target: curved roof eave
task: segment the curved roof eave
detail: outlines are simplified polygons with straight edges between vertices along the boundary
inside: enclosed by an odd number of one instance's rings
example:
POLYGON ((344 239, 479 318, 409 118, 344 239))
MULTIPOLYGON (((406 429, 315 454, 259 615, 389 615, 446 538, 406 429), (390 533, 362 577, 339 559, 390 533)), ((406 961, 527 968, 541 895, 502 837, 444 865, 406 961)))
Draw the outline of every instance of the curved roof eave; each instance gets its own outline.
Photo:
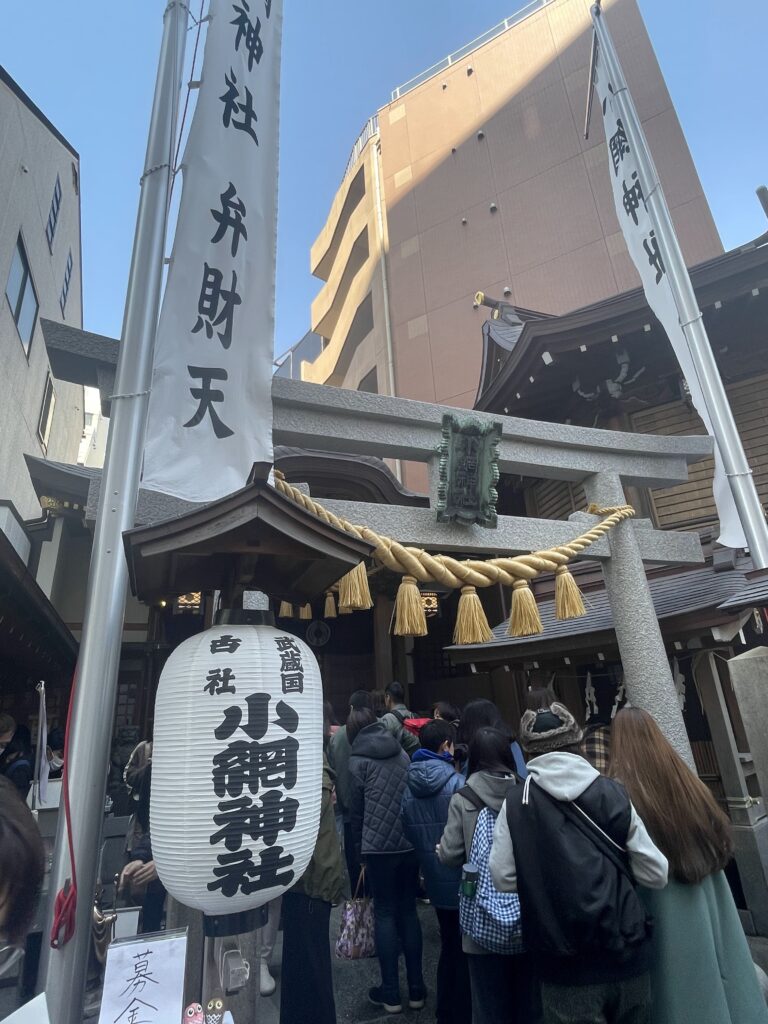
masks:
MULTIPOLYGON (((572 343, 575 336, 611 333, 642 325, 655 317, 648 304, 642 288, 638 287, 559 316, 527 321, 513 350, 494 380, 484 393, 478 397, 474 408, 485 411, 494 411, 495 403, 502 399, 506 387, 511 386, 517 370, 526 359, 537 356, 547 345, 551 345, 565 337, 572 343)), ((745 277, 741 287, 753 286, 755 278, 768 283, 768 244, 754 249, 733 250, 697 265, 690 269, 692 283, 702 306, 715 299, 707 293, 718 287, 718 299, 727 279, 745 277)))

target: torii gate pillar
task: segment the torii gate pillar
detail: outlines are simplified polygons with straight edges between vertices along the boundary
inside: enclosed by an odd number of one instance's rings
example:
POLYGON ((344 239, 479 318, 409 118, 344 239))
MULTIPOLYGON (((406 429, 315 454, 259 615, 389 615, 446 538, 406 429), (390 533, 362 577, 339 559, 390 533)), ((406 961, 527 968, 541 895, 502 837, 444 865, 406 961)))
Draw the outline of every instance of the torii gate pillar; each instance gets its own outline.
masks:
MULTIPOLYGON (((634 706, 645 709, 652 714, 667 738, 695 772, 695 765, 666 651, 646 577, 635 528, 629 521, 618 526, 611 532, 609 540, 611 557, 601 563, 620 652, 628 701, 634 706)), ((617 474, 597 473, 583 480, 588 500, 602 507, 625 504, 626 500, 621 480, 617 474)))

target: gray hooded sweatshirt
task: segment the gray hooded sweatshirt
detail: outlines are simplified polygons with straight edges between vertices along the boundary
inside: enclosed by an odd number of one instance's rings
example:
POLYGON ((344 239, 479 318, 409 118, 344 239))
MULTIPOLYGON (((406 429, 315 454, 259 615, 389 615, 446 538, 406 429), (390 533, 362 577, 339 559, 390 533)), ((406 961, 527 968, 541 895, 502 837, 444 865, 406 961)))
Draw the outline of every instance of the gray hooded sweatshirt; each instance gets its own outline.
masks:
MULTIPOLYGON (((571 801, 578 798, 599 776, 599 772, 581 756, 564 752, 552 752, 533 758, 527 765, 530 778, 552 796, 561 801, 571 801)), ((626 846, 632 872, 637 883, 655 889, 662 889, 667 885, 668 863, 666 858, 655 846, 634 807, 630 805, 631 809, 630 826, 626 846)), ((497 890, 505 892, 517 891, 516 866, 505 806, 503 805, 497 819, 489 863, 492 880, 497 890)))
MULTIPOLYGON (((447 822, 437 850, 438 860, 448 866, 461 866, 469 860, 469 854, 479 813, 479 809, 458 792, 452 796, 449 806, 447 822)), ((501 775, 485 772, 475 772, 468 779, 467 786, 474 790, 489 809, 499 814, 504 804, 506 794, 510 786, 516 783, 515 774, 501 775)), ((462 946, 465 953, 487 955, 489 951, 478 945, 468 935, 462 935, 462 946)))

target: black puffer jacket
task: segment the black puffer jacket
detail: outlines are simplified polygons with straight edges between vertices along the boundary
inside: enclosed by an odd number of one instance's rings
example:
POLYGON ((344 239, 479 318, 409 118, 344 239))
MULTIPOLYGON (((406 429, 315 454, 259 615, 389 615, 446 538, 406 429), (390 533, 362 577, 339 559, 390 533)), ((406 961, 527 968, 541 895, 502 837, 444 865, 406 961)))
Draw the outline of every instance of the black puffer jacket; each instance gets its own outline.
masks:
POLYGON ((362 729, 352 745, 349 766, 350 771, 351 821, 352 834, 357 852, 364 857, 378 854, 406 852, 413 848, 404 836, 401 820, 401 803, 406 784, 409 759, 397 740, 380 721, 362 729))

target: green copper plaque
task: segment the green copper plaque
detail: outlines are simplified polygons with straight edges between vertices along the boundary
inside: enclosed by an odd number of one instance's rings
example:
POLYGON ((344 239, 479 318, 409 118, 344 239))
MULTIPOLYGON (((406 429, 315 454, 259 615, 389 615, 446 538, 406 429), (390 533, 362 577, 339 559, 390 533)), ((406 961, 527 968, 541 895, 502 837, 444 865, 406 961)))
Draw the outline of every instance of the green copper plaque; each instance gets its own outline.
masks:
POLYGON ((437 521, 475 524, 496 529, 498 494, 496 488, 499 478, 498 459, 502 428, 500 423, 483 423, 473 418, 462 419, 452 414, 445 414, 442 421, 437 502, 437 521))

